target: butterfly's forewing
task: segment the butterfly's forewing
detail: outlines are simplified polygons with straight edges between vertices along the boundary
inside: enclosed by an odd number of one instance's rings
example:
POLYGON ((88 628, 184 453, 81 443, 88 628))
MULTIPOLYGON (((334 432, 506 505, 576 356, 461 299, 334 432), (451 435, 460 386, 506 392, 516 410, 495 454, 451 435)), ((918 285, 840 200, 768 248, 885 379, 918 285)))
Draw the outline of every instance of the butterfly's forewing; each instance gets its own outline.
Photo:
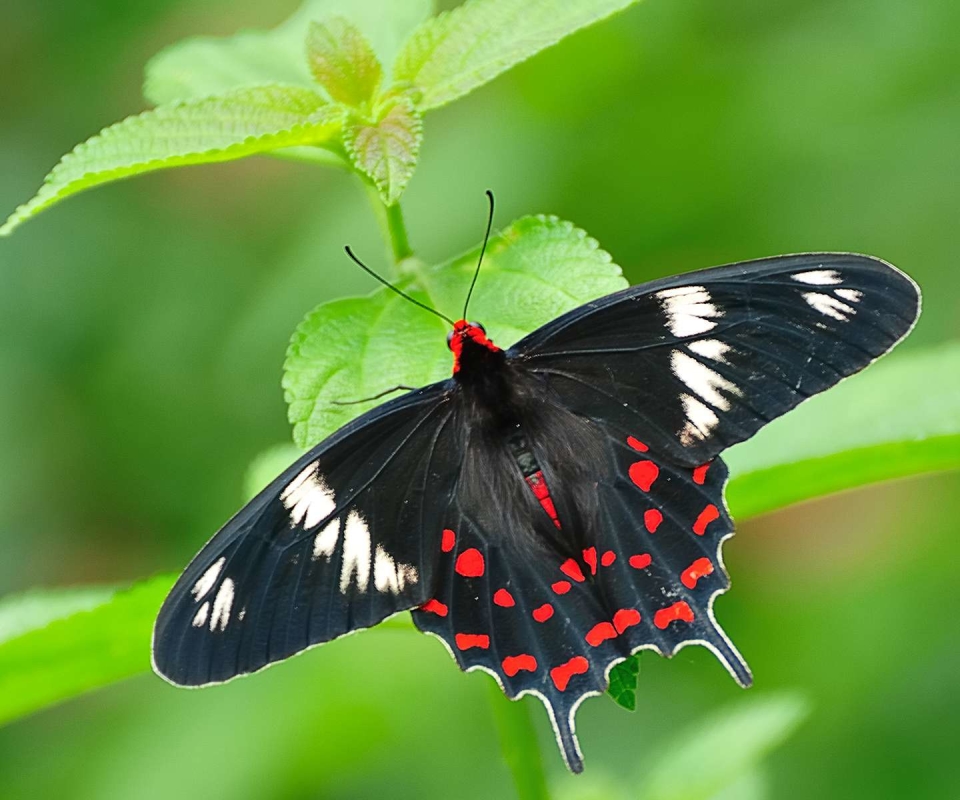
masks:
POLYGON ((165 601, 154 629, 153 656, 156 671, 178 685, 204 685, 248 673, 314 645, 378 622, 397 611, 419 605, 430 595, 444 507, 437 499, 452 496, 460 455, 460 441, 450 425, 449 384, 436 384, 386 404, 362 416, 298 460, 225 525, 191 562, 165 601))
POLYGON ((648 441, 656 450, 691 467, 706 462, 727 447, 752 436, 764 424, 857 371, 893 347, 912 327, 920 310, 917 286, 905 275, 877 258, 848 254, 805 254, 771 258, 689 273, 632 287, 575 309, 530 334, 508 352, 526 367, 543 376, 565 405, 580 415, 645 430, 648 441))

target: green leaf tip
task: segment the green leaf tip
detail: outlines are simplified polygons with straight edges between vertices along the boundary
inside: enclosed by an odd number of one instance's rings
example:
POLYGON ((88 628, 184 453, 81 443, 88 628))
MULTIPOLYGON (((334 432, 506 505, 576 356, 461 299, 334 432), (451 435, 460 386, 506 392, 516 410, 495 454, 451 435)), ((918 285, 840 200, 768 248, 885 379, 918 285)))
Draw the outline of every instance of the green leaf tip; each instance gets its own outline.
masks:
POLYGON ((324 144, 340 131, 343 111, 329 103, 315 90, 290 85, 270 85, 236 90, 220 96, 168 105, 130 117, 105 129, 67 154, 48 175, 37 194, 14 212, 0 229, 0 236, 9 235, 23 222, 63 199, 90 188, 124 178, 170 167, 227 161, 282 148, 324 144))
POLYGON ((327 92, 333 100, 349 106, 358 107, 370 103, 380 87, 383 75, 381 66, 369 43, 357 27, 344 17, 334 17, 323 22, 310 23, 306 40, 307 60, 313 77, 327 92))
POLYGON ((487 83, 498 75, 580 29, 600 21, 634 4, 639 0, 468 0, 460 6, 426 21, 407 40, 394 65, 394 78, 399 84, 407 83, 417 88, 419 95, 418 107, 423 111, 444 105, 487 83))
POLYGON ((400 96, 387 102, 374 122, 352 116, 348 118, 343 131, 343 144, 355 168, 375 185, 384 204, 388 206, 395 204, 411 178, 417 162, 422 138, 422 118, 408 97, 400 96))
POLYGON ((609 675, 609 682, 608 693, 617 704, 630 711, 634 711, 636 707, 636 698, 640 667, 639 654, 635 654, 615 665, 609 675))

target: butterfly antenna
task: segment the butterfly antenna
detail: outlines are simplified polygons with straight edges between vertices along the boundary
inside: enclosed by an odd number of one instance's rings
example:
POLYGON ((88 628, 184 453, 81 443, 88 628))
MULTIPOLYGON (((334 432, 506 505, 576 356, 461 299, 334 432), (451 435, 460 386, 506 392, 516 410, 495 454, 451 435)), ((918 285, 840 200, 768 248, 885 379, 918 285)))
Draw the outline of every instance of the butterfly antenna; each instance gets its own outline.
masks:
POLYGON ((485 251, 490 235, 494 213, 494 197, 492 191, 488 189, 486 193, 489 203, 489 211, 488 220, 479 259, 465 302, 463 312, 462 319, 466 319, 469 304, 474 288, 476 284, 485 251))
POLYGON ((415 299, 390 283, 385 279, 368 267, 354 254, 349 246, 345 246, 345 252, 355 263, 376 280, 394 292, 415 305, 439 317, 447 322, 451 325, 454 325, 454 321, 449 317, 433 308, 415 299))

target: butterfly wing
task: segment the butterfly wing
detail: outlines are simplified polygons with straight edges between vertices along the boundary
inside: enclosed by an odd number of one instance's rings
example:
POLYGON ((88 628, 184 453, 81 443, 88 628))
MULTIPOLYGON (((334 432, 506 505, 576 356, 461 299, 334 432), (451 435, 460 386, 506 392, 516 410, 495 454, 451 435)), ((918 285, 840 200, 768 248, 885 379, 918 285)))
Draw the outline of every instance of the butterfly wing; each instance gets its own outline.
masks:
MULTIPOLYGON (((552 518, 521 483, 523 496, 501 496, 501 504, 491 513, 491 496, 477 502, 474 493, 462 486, 445 518, 433 595, 413 616, 417 627, 442 639, 462 670, 480 669, 493 675, 510 699, 532 693, 546 706, 567 765, 576 773, 582 770, 582 758, 575 730, 575 712, 584 698, 606 691, 612 666, 645 647, 668 657, 687 644, 707 645, 742 686, 751 683, 749 668, 715 621, 712 609, 714 598, 729 586, 719 549, 734 528, 721 499, 727 471, 720 459, 694 470, 665 462, 629 432, 605 424, 579 423, 585 426, 578 434, 589 465, 591 491, 597 496, 596 515, 585 545, 572 556, 549 547, 536 547, 538 523, 552 524, 552 518), (522 513, 504 513, 500 509, 520 507, 522 513)), ((556 440, 576 426, 562 413, 540 409, 548 424, 529 441, 549 487, 563 487, 569 452, 557 459, 556 440)), ((555 494, 557 519, 565 536, 574 540, 584 533, 571 507, 555 494)), ((496 455, 486 455, 485 463, 497 465, 496 455)))
POLYGON ((361 416, 303 456, 238 513, 204 547, 182 574, 161 608, 153 635, 153 664, 158 673, 177 685, 201 685, 228 680, 359 628, 369 627, 398 611, 422 604, 431 591, 443 498, 451 495, 460 457, 460 445, 450 426, 452 381, 413 392, 361 416))
POLYGON ((764 424, 857 371, 893 347, 911 329, 919 313, 919 290, 910 278, 879 259, 859 255, 822 253, 775 257, 689 273, 636 286, 589 303, 545 325, 515 345, 508 353, 534 372, 546 377, 552 391, 572 410, 589 418, 609 420, 624 428, 642 429, 649 444, 681 465, 694 466, 710 460, 726 447, 749 438, 764 424))

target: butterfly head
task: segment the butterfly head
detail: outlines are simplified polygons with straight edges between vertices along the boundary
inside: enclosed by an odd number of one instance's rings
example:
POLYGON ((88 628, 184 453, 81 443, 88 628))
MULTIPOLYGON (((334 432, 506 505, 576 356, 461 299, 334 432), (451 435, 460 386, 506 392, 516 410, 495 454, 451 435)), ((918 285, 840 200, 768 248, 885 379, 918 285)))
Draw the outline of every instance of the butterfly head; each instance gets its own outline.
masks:
POLYGON ((448 346, 454 355, 454 374, 459 372, 462 364, 462 360, 466 352, 468 359, 471 353, 481 354, 485 352, 490 353, 500 353, 500 349, 489 339, 483 326, 479 323, 462 319, 454 323, 453 329, 448 333, 447 340, 448 346))

